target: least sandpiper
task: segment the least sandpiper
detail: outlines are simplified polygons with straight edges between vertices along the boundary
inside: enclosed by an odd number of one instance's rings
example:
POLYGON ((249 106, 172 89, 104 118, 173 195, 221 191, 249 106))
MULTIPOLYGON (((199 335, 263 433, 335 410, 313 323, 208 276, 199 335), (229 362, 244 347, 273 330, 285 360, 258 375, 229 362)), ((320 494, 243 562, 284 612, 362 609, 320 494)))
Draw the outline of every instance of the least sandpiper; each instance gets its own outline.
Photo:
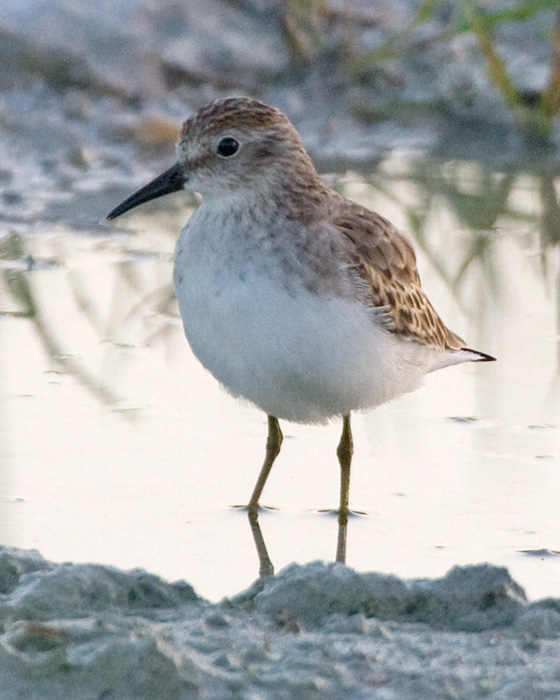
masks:
POLYGON ((174 284, 186 336, 196 357, 232 395, 253 403, 268 415, 268 435, 264 462, 247 508, 256 515, 262 491, 283 439, 278 419, 303 423, 323 423, 340 416, 343 430, 337 451, 341 472, 339 522, 347 521, 350 471, 353 450, 350 412, 372 408, 416 388, 427 373, 457 363, 494 360, 490 355, 467 348, 461 338, 445 326, 422 289, 412 243, 386 219, 332 190, 322 182, 293 125, 281 111, 255 100, 233 96, 210 104, 185 121, 176 149, 177 163, 111 211, 107 219, 113 219, 143 202, 186 188, 198 192, 203 200, 182 231, 175 251, 174 284))

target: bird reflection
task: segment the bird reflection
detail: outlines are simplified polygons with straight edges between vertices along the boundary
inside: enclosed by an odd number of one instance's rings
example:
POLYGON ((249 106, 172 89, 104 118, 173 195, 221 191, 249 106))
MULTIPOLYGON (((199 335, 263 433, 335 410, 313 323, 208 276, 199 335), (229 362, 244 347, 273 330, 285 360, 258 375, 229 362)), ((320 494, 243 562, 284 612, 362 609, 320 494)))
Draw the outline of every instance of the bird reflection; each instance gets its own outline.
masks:
MULTIPOLYGON (((250 526, 259 561, 259 578, 274 577, 274 566, 270 558, 258 519, 258 511, 249 509, 247 513, 250 526)), ((346 563, 346 552, 347 530, 348 514, 344 513, 338 513, 338 521, 336 551, 335 561, 344 564, 346 563)))
POLYGON ((259 560, 259 578, 264 578, 274 576, 274 567, 268 553, 262 532, 258 520, 258 512, 253 510, 248 510, 248 517, 254 542, 259 560))

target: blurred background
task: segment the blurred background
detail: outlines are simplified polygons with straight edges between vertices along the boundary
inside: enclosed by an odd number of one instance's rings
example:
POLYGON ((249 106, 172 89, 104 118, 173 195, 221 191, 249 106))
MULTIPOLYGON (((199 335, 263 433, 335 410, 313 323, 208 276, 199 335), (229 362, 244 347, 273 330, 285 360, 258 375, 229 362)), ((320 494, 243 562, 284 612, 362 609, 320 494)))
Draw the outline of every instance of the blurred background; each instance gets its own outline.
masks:
MULTIPOLYGON (((349 523, 348 564, 408 576, 442 575, 452 564, 488 561, 505 564, 532 596, 559 594, 560 522, 557 506, 560 483, 560 210, 558 201, 560 70, 560 0, 288 0, 71 0, 0 0, 0 471, 0 542, 39 550, 47 558, 145 567, 169 578, 187 578, 201 594, 215 598, 237 591, 257 576, 258 564, 245 515, 228 507, 247 501, 260 466, 266 433, 265 416, 228 398, 192 358, 178 319, 171 282, 174 243, 197 200, 186 193, 160 199, 109 225, 102 218, 122 199, 174 162, 174 144, 182 121, 207 102, 231 94, 253 96, 281 108, 293 120, 317 166, 331 186, 389 218, 414 238, 425 288, 444 320, 474 347, 498 357, 496 365, 455 367, 430 377, 422 390, 354 420, 356 449, 350 504, 367 514, 349 523)), ((284 426, 288 439, 264 493, 264 502, 280 509, 260 518, 273 564, 334 558, 336 521, 315 511, 337 503, 338 477, 335 450, 340 427, 284 426)))

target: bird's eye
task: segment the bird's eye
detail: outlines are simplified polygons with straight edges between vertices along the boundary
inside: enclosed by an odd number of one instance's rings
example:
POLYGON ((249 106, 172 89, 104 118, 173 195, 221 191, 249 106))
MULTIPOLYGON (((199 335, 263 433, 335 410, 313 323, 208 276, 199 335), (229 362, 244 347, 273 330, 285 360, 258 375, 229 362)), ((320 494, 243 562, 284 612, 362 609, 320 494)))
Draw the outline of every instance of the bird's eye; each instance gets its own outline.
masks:
POLYGON ((238 151, 239 147, 239 143, 234 137, 226 136, 220 140, 217 149, 218 154, 224 157, 231 157, 238 151))

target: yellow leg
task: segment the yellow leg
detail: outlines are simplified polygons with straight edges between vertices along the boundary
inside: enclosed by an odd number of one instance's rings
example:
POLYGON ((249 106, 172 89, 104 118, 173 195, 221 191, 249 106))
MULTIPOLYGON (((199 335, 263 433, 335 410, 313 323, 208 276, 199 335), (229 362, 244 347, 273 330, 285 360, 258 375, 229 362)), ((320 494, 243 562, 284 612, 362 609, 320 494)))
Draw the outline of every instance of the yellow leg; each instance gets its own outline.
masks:
POLYGON ((273 464, 280 451, 283 437, 277 417, 268 416, 268 433, 265 457, 264 461, 248 505, 249 511, 258 511, 260 497, 273 464))
POLYGON ((348 512, 351 462, 353 453, 353 444, 350 421, 350 415, 343 416, 343 428, 341 438, 337 450, 337 455, 339 460, 341 472, 340 489, 339 519, 342 517, 347 520, 348 512))
POLYGON ((350 421, 350 414, 343 417, 343 428, 341 438, 337 450, 337 454, 341 470, 340 489, 340 500, 338 514, 338 533, 336 561, 345 563, 346 555, 346 535, 349 507, 350 470, 353 451, 353 444, 350 421))

